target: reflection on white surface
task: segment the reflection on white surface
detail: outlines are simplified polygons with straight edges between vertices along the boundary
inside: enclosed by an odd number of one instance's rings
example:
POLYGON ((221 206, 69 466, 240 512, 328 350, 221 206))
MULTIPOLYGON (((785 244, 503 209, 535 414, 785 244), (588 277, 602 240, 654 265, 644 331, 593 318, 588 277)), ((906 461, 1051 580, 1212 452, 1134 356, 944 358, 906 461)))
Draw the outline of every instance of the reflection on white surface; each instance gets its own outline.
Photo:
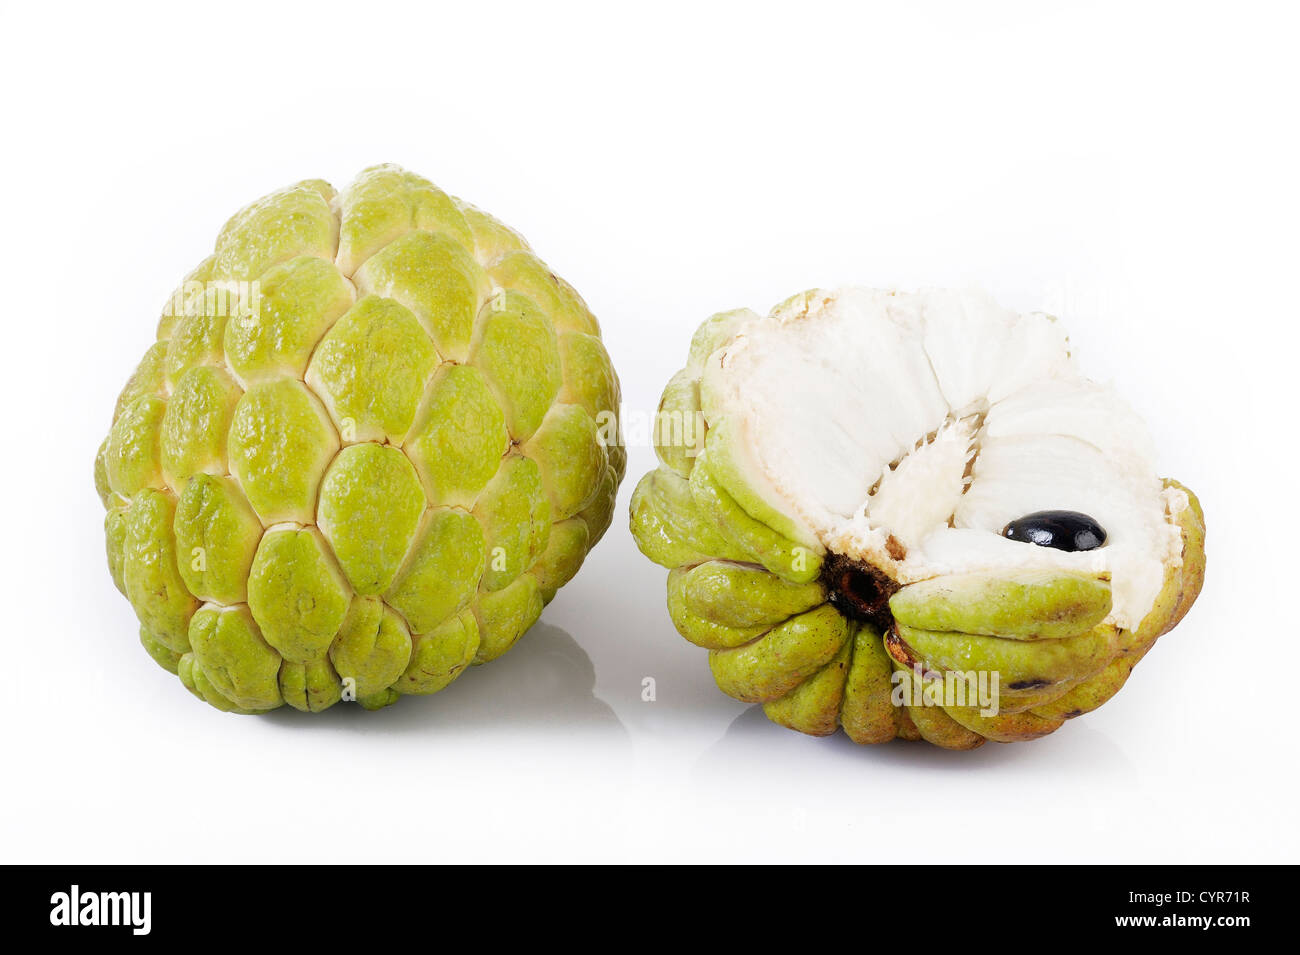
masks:
POLYGON ((357 706, 340 703, 319 714, 306 714, 284 707, 261 718, 297 731, 320 728, 336 732, 343 728, 364 733, 451 733, 490 730, 573 732, 582 731, 626 738, 626 730, 612 708, 594 694, 596 675, 590 658, 567 631, 540 620, 504 655, 486 665, 471 667, 446 689, 428 696, 405 696, 382 710, 368 712, 357 706))
POLYGON ((796 759, 803 768, 825 771, 831 764, 861 763, 864 771, 899 772, 907 769, 940 773, 959 773, 966 776, 1017 764, 1031 764, 1050 771, 1086 765, 1089 775, 1128 776, 1135 768, 1127 754, 1106 735, 1088 728, 1084 718, 1072 721, 1052 736, 1020 744, 988 743, 972 751, 949 751, 921 741, 894 740, 884 744, 864 746, 854 743, 841 731, 824 738, 809 737, 770 722, 759 705, 750 706, 732 721, 723 736, 701 757, 696 770, 703 777, 725 770, 726 765, 747 762, 757 758, 761 751, 784 748, 783 765, 789 766, 786 758, 796 759), (1050 742, 1062 734, 1069 734, 1068 745, 1050 742))

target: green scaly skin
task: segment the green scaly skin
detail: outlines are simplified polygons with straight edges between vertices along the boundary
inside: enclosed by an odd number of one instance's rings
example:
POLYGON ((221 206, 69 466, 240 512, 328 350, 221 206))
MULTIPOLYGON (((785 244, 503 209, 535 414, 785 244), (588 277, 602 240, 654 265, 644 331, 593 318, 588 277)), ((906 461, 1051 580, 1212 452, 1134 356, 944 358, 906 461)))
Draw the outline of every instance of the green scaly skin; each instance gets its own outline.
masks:
MULTIPOLYGON (((1205 576, 1204 519, 1197 498, 1175 481, 1164 482, 1187 493, 1190 506, 1175 516, 1183 541, 1181 566, 1170 567, 1155 605, 1134 632, 1103 623, 1111 609, 1110 583, 1084 575, 1052 571, 953 575, 903 586, 888 598, 888 611, 861 619, 834 606, 828 553, 747 486, 739 459, 746 451, 728 421, 710 421, 686 443, 672 443, 667 429, 656 434, 660 466, 642 477, 631 499, 630 525, 640 550, 653 562, 668 568, 668 611, 675 628, 689 641, 710 651, 710 666, 720 689, 739 700, 762 703, 771 721, 810 735, 827 736, 839 728, 860 745, 917 738, 948 749, 972 749, 989 740, 1008 742, 1038 738, 1109 700, 1159 636, 1173 628, 1194 602, 1205 576), (986 716, 977 705, 925 705, 925 688, 930 681, 973 671, 999 673, 999 713, 986 716), (910 682, 911 696, 895 700, 902 682, 910 682)), ((706 320, 694 337, 687 366, 671 378, 659 408, 677 418, 709 411, 709 395, 701 395, 700 379, 705 359, 731 336, 746 312, 727 312, 706 320)))
POLYGON ((140 641, 150 656, 200 698, 222 711, 257 714, 285 705, 316 712, 347 698, 373 710, 406 695, 438 692, 468 668, 503 654, 527 631, 608 528, 627 459, 615 427, 621 392, 595 319, 575 291, 538 259, 521 237, 498 221, 397 166, 364 170, 342 194, 315 179, 267 195, 238 213, 221 230, 213 253, 186 277, 115 406, 111 427, 95 461, 95 487, 103 502, 110 573, 141 619, 140 641))

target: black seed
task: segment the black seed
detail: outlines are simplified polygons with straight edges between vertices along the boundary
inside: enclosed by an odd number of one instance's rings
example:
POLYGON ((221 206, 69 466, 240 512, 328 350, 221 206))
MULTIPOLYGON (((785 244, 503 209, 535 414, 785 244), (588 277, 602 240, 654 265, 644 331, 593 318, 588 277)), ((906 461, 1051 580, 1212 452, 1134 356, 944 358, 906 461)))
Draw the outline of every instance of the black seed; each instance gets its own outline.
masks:
POLYGON ((1106 532, 1096 520, 1083 513, 1065 510, 1049 510, 1031 513, 1008 523, 1002 533, 1009 539, 1070 552, 1093 550, 1102 546, 1106 540, 1106 532))

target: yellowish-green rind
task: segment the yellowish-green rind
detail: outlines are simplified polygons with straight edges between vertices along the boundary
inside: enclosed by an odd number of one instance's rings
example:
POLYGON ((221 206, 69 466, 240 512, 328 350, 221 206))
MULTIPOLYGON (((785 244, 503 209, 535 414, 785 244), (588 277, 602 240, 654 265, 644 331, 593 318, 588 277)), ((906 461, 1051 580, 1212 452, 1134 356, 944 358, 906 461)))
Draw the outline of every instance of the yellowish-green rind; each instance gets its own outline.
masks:
POLYGON ((246 603, 248 576, 263 533, 262 525, 232 477, 200 474, 188 481, 180 495, 173 527, 178 551, 179 569, 188 590, 198 599, 228 606, 246 603))
POLYGON ((691 568, 676 568, 669 574, 668 601, 670 615, 679 632, 693 643, 712 649, 738 646, 755 638, 791 617, 805 612, 825 602, 826 590, 819 582, 794 584, 755 566, 722 561, 711 561, 691 568))
POLYGON ((428 500, 435 504, 472 508, 480 493, 500 467, 502 458, 511 443, 504 414, 479 370, 470 366, 443 364, 435 373, 413 431, 403 448, 419 473, 428 500))
POLYGON ((1182 543, 1181 565, 1177 569, 1176 585, 1172 573, 1166 587, 1177 594, 1169 604, 1167 613, 1148 616, 1139 627, 1136 643, 1141 646, 1168 632, 1181 621, 1197 598, 1203 586, 1206 566, 1205 540, 1206 532, 1204 514, 1198 499, 1189 489, 1173 479, 1164 479, 1164 486, 1184 492, 1188 505, 1172 517, 1180 528, 1182 543))
POLYGON ((176 652, 189 651, 188 635, 190 618, 198 607, 198 601, 188 590, 180 574, 172 526, 175 514, 175 500, 165 491, 144 489, 133 498, 126 517, 125 536, 122 546, 121 572, 124 591, 135 610, 140 622, 159 642, 176 652))
POLYGON ((958 632, 1026 640, 1061 638, 1087 632, 1101 622, 1111 610, 1111 592, 1109 582, 1074 573, 1023 570, 1015 573, 979 573, 943 576, 912 584, 896 592, 890 600, 890 611, 901 624, 921 630, 958 632))
POLYGON ((428 633, 469 605, 475 594, 485 566, 485 540, 481 523, 468 513, 456 508, 435 508, 428 512, 413 552, 385 597, 388 604, 400 613, 416 633, 428 633))
POLYGON ((416 638, 407 668, 393 686, 399 693, 425 695, 434 693, 446 687, 474 662, 480 642, 478 623, 473 613, 466 610, 416 638))
POLYGON ((746 702, 767 702, 785 695, 835 657, 850 635, 850 626, 847 620, 827 604, 791 618, 750 643, 735 648, 710 651, 710 666, 719 688, 729 695, 746 702))
POLYGON ((837 730, 853 646, 852 641, 846 640, 837 655, 817 672, 782 697, 763 704, 765 714, 773 722, 806 734, 816 736, 830 736, 837 730))
POLYGON ((701 410, 698 373, 684 368, 670 380, 663 393, 656 415, 654 444, 657 456, 664 466, 683 477, 689 477, 695 458, 705 449, 707 428, 701 410))
POLYGON ((321 401, 301 381, 285 378, 254 385, 237 403, 229 434, 228 451, 231 472, 261 520, 267 524, 288 521, 304 524, 314 522, 318 487, 327 467, 339 449, 340 439, 321 401))
POLYGON ((926 699, 925 682, 914 670, 896 667, 895 672, 899 679, 911 683, 911 703, 902 708, 907 714, 909 723, 922 740, 942 748, 954 750, 967 750, 976 748, 985 742, 985 738, 954 720, 945 707, 926 699))
POLYGON ((368 168, 339 196, 322 180, 305 181, 270 194, 235 214, 221 231, 214 250, 177 287, 157 325, 157 338, 123 388, 95 460, 95 490, 104 506, 106 551, 112 580, 134 605, 145 651, 196 695, 222 711, 255 714, 284 704, 313 713, 346 700, 377 709, 405 694, 437 692, 472 664, 494 659, 516 643, 608 528, 627 458, 618 427, 619 385, 595 319, 581 298, 502 223, 395 165, 368 168))
POLYGON ((424 390, 435 367, 439 364, 438 352, 413 314, 395 300, 367 295, 336 321, 317 345, 306 372, 306 383, 322 398, 344 442, 376 442, 400 445, 414 424, 424 390))
POLYGON ((195 665, 201 668, 213 690, 242 710, 261 710, 273 708, 283 703, 279 686, 280 655, 266 643, 254 619, 246 607, 238 606, 220 610, 206 607, 199 610, 191 621, 189 636, 195 665))
POLYGON ((894 666, 884 648, 881 634, 869 624, 863 623, 857 628, 853 640, 853 649, 840 712, 840 724, 855 743, 870 744, 886 742, 899 734, 899 714, 905 712, 894 706, 892 698, 894 685, 891 678, 894 666))
POLYGON ((531 575, 523 575, 501 590, 482 594, 476 605, 476 612, 480 641, 475 661, 481 663, 495 659, 504 653, 536 622, 545 604, 538 580, 531 575))
POLYGON ((1002 685, 1010 689, 1037 687, 1056 684, 1096 673, 1109 658, 1114 648, 1115 630, 1108 626, 1097 626, 1087 633, 1065 638, 1028 641, 959 633, 927 631, 897 623, 886 644, 897 661, 906 666, 918 661, 930 669, 961 672, 996 672, 1002 685))
POLYGON ((354 600, 347 616, 328 653, 335 671, 358 700, 372 700, 387 690, 403 675, 411 658, 412 648, 411 636, 404 620, 377 597, 362 597, 354 600))
POLYGON ((408 458, 395 447, 366 442, 343 449, 330 466, 320 488, 316 522, 353 589, 361 595, 382 594, 393 581, 413 543, 426 503, 417 475, 408 458))
POLYGON ((697 459, 689 480, 692 498, 699 513, 713 524, 714 528, 733 545, 744 553, 749 561, 757 562, 784 579, 798 583, 807 583, 818 579, 822 563, 822 548, 799 543, 777 532, 749 515, 711 475, 708 451, 697 459))
POLYGON ((744 562, 752 559, 746 550, 730 542, 718 529, 714 522, 706 519, 696 506, 688 481, 666 467, 646 473, 632 494, 630 510, 631 531, 639 548, 645 556, 659 565, 672 568, 700 563, 716 558, 744 562))

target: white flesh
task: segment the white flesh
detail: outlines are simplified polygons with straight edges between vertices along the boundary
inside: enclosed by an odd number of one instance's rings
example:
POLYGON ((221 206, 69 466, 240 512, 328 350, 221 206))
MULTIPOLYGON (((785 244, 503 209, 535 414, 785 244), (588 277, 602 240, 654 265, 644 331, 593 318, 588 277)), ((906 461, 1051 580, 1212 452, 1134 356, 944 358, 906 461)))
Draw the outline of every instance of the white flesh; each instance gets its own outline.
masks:
POLYGON ((903 583, 956 572, 1052 567, 1108 577, 1113 585, 1112 623, 1134 629, 1154 603, 1168 566, 1182 559, 1176 516, 1188 503, 1184 492, 1162 489, 1145 425, 1113 391, 1081 377, 1069 353, 1065 332, 1051 316, 1010 312, 980 293, 939 290, 912 293, 848 289, 811 292, 785 303, 768 316, 748 318, 705 360, 700 393, 710 426, 725 418, 737 426, 749 453, 741 455, 751 489, 831 551, 870 562, 903 583), (1000 535, 1009 520, 1049 508, 1080 511, 1096 519, 1109 534, 1105 547, 1075 554, 1008 540, 1000 535))

